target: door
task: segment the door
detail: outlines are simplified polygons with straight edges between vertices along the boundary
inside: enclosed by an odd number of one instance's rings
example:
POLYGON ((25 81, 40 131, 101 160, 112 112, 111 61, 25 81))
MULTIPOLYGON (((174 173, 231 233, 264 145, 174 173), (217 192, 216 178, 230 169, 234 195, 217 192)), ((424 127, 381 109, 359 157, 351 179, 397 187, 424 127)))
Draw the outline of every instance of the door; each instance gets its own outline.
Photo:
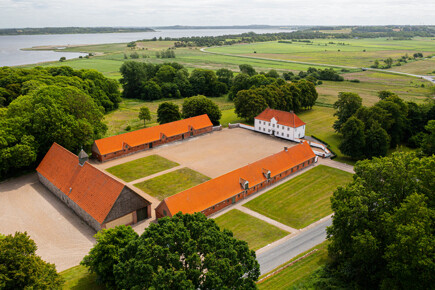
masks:
POLYGON ((153 147, 153 143, 150 143, 149 146, 150 149, 154 148, 153 147))
POLYGON ((232 196, 232 204, 235 204, 236 200, 236 199, 235 195, 233 198, 232 196))
POLYGON ((142 208, 138 210, 137 211, 137 222, 144 220, 148 218, 148 214, 147 207, 143 208, 142 208))

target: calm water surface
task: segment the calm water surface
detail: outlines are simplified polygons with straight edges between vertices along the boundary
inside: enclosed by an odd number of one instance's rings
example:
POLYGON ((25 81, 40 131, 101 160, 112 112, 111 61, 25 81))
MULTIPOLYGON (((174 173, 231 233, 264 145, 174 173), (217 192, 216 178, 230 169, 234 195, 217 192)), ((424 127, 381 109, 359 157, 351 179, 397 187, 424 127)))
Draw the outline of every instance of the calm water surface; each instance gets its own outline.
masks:
POLYGON ((292 30, 266 29, 193 29, 191 30, 163 30, 155 32, 123 33, 87 34, 70 34, 48 35, 29 35, 7 36, 0 36, 0 66, 12 66, 30 64, 49 61, 56 61, 63 56, 69 59, 78 57, 85 54, 80 53, 68 52, 40 51, 24 51, 23 48, 29 48, 37 46, 55 45, 61 47, 67 45, 94 44, 115 43, 121 43, 144 39, 172 37, 172 38, 194 36, 214 36, 232 34, 238 34, 252 31, 256 33, 266 33, 290 31, 292 30))

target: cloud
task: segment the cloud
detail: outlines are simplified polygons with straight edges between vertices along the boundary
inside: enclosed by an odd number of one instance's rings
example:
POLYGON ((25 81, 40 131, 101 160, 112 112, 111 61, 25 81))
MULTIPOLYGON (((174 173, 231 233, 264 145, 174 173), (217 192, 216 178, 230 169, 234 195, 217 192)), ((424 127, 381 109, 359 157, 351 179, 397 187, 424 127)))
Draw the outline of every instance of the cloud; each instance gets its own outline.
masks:
POLYGON ((53 26, 146 26, 183 25, 235 25, 258 24, 287 25, 308 25, 313 24, 317 25, 386 24, 435 24, 435 0, 420 0, 416 6, 415 2, 407 0, 296 0, 202 0, 198 1, 184 0, 163 1, 159 0, 97 0, 93 1, 83 0, 37 0, 0 0, 0 27, 30 27, 53 26))

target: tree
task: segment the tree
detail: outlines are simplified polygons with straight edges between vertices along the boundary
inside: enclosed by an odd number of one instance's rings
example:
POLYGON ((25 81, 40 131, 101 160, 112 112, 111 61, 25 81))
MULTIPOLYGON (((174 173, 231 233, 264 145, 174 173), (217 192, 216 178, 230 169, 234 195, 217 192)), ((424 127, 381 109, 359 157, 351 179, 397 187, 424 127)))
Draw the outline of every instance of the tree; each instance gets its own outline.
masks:
POLYGON ((379 107, 388 112, 390 118, 389 123, 392 125, 386 130, 390 137, 390 147, 393 148, 397 145, 404 140, 407 127, 407 122, 408 108, 407 104, 402 101, 398 96, 394 95, 386 98, 387 99, 382 100, 375 104, 375 106, 379 107))
POLYGON ((223 68, 222 68, 218 70, 217 69, 216 73, 218 81, 223 83, 227 85, 227 86, 229 89, 232 85, 233 77, 233 73, 231 70, 223 68))
POLYGON ((174 103, 170 102, 164 102, 159 105, 157 112, 157 120, 159 124, 163 124, 176 121, 181 119, 181 115, 179 110, 179 106, 174 103))
POLYGON ((139 116, 139 119, 144 121, 144 128, 146 125, 146 121, 150 121, 151 119, 151 114, 149 108, 145 106, 144 106, 140 108, 139 116))
POLYGON ((279 75, 277 71, 273 69, 270 70, 270 71, 266 73, 266 77, 277 78, 275 79, 279 78, 279 75))
POLYGON ((121 249, 125 248, 128 243, 138 238, 138 236, 134 230, 129 226, 122 225, 114 228, 101 230, 95 235, 96 243, 87 256, 85 256, 80 264, 88 267, 90 272, 97 274, 97 281, 102 284, 112 287, 116 285, 116 280, 114 276, 114 266, 119 263, 119 253, 121 249))
POLYGON ((236 98, 234 99, 235 109, 236 114, 240 117, 246 119, 244 120, 250 121, 268 107, 268 105, 266 101, 261 95, 257 94, 257 90, 243 90, 238 92, 236 98))
POLYGON ((142 89, 141 95, 141 99, 150 101, 157 100, 162 98, 162 91, 160 86, 155 82, 151 80, 148 80, 144 85, 142 89))
POLYGON ((214 71, 205 69, 194 69, 191 74, 189 79, 193 93, 198 95, 200 94, 211 97, 216 97, 220 96, 220 92, 216 91, 216 87, 218 83, 217 77, 214 71))
POLYGON ((414 153, 395 152, 391 157, 377 158, 356 162, 354 180, 347 185, 336 190, 331 199, 331 207, 334 213, 332 224, 327 230, 330 243, 328 251, 331 258, 331 274, 345 282, 349 288, 366 289, 430 289, 435 281, 434 271, 435 265, 434 230, 434 209, 435 203, 433 187, 435 189, 435 156, 418 159, 414 153))
POLYGON ((229 94, 229 99, 232 100, 236 97, 237 93, 242 90, 248 90, 251 86, 250 81, 250 77, 248 74, 242 73, 240 74, 239 74, 233 79, 233 83, 230 89, 229 94))
POLYGON ((391 68, 391 67, 393 63, 393 59, 390 57, 384 60, 384 61, 386 65, 385 69, 386 68, 391 68))
POLYGON ((425 129, 430 133, 424 136, 421 146, 423 153, 427 155, 431 155, 435 154, 435 120, 430 120, 426 126, 425 125, 425 129))
POLYGON ((389 137, 386 131, 376 122, 374 122, 365 133, 365 140, 364 155, 369 158, 373 157, 386 156, 389 146, 389 141, 390 143, 389 137))
POLYGON ((257 73, 253 67, 251 65, 247 64, 242 64, 240 65, 239 66, 240 72, 243 73, 244 73, 250 76, 256 75, 257 73))
POLYGON ((125 248, 120 251, 120 261, 114 266, 116 279, 118 288, 123 289, 141 288, 172 289, 256 289, 255 282, 260 274, 258 261, 256 261, 255 252, 249 249, 247 243, 234 238, 231 232, 227 230, 221 231, 213 219, 208 219, 201 212, 191 215, 178 213, 172 218, 166 217, 159 219, 157 224, 151 224, 140 237, 129 243, 125 248))
POLYGON ((11 235, 0 237, 0 289, 61 289, 64 282, 62 278, 57 272, 54 264, 47 263, 35 254, 37 246, 33 240, 25 233, 16 232, 13 236, 11 235))
POLYGON ((340 132, 343 125, 362 105, 362 100, 360 96, 356 93, 344 92, 340 92, 338 96, 338 100, 333 105, 336 110, 333 116, 337 116, 337 120, 334 122, 333 127, 336 132, 340 132))
POLYGON ((301 95, 301 107, 306 108, 311 108, 315 103, 318 97, 318 94, 316 90, 315 86, 312 82, 304 80, 301 80, 296 83, 296 85, 299 89, 301 92, 300 97, 301 95))
POLYGON ((198 95, 188 98, 186 98, 183 102, 182 110, 182 114, 184 118, 188 118, 201 115, 203 114, 207 114, 214 126, 219 125, 219 121, 222 114, 219 108, 213 101, 202 95, 198 95))
POLYGON ((393 96, 397 96, 397 94, 393 93, 393 92, 385 90, 381 91, 379 91, 378 94, 379 99, 384 100, 389 97, 393 96))
POLYGON ((359 158, 364 156, 365 140, 364 127, 364 123, 360 120, 353 116, 346 121, 342 127, 341 131, 343 138, 339 146, 340 151, 344 154, 353 158, 359 158))

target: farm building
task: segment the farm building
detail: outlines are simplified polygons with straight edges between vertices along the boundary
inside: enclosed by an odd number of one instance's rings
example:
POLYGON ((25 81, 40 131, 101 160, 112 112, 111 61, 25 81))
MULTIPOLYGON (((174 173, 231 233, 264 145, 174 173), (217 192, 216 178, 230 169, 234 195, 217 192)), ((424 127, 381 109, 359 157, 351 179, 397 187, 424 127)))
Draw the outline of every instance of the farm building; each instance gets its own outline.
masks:
POLYGON ((285 147, 283 151, 260 160, 208 181, 165 199, 156 207, 156 217, 172 216, 179 212, 188 213, 202 212, 207 216, 224 208, 286 177, 316 162, 317 158, 308 143, 304 142, 290 148, 285 147))
POLYGON ((43 184, 88 224, 97 231, 103 228, 108 228, 123 224, 132 224, 145 219, 151 216, 151 203, 122 183, 116 180, 88 163, 88 155, 82 150, 78 156, 69 151, 56 143, 53 144, 37 168, 39 180, 43 184))
POLYGON ((122 134, 101 139, 95 141, 92 147, 92 155, 100 161, 104 161, 118 157, 149 149, 164 144, 175 141, 180 140, 212 131, 213 126, 207 114, 202 115, 177 121, 122 134))
POLYGON ((255 131, 276 136, 282 138, 289 140, 295 141, 300 138, 305 138, 305 124, 297 115, 292 112, 281 111, 268 108, 254 118, 254 125, 255 131))

